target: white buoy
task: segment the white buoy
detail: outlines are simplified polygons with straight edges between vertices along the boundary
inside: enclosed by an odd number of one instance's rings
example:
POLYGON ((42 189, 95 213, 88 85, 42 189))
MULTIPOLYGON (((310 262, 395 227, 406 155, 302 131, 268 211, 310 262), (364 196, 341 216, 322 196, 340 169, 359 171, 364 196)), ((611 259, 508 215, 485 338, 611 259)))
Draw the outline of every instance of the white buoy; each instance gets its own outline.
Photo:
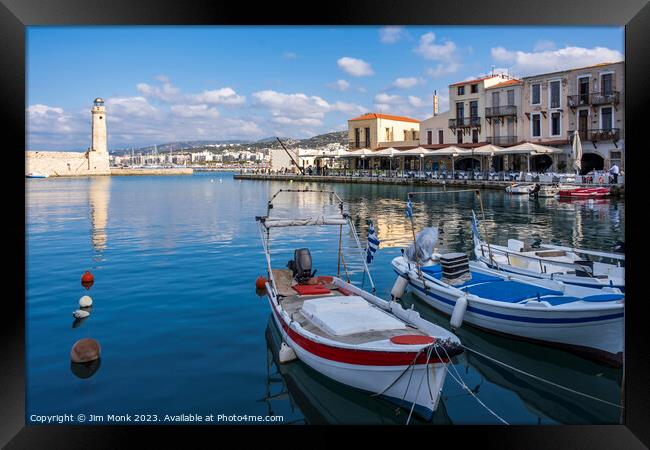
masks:
POLYGON ((79 306, 82 308, 86 308, 92 306, 92 298, 89 296, 85 295, 81 297, 79 301, 79 306))
POLYGON ((452 315, 450 320, 450 324, 453 329, 458 329, 462 324, 464 317, 465 312, 468 305, 468 301, 467 296, 461 296, 456 299, 456 303, 454 307, 452 315))
POLYGON ((405 291, 408 284, 408 280, 401 276, 398 276, 391 291, 391 295, 396 299, 398 299, 402 297, 405 291))
POLYGON ((282 342, 279 352, 279 359, 280 363, 286 363, 294 360, 298 358, 294 350, 286 344, 287 343, 282 342))
POLYGON ((73 313, 73 317, 76 319, 82 319, 87 317, 91 314, 87 311, 81 310, 75 310, 73 313))

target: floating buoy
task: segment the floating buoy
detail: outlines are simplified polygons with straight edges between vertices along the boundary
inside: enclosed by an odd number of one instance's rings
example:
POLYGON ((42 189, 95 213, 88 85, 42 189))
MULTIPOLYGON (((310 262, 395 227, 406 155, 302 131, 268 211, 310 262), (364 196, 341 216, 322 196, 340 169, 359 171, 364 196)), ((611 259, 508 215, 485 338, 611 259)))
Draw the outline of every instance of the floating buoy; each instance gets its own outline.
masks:
POLYGON ((81 282, 82 286, 88 290, 94 283, 94 277, 90 271, 86 271, 82 276, 81 278, 81 282))
POLYGON ((286 363, 294 360, 298 358, 294 350, 286 344, 287 343, 282 342, 279 352, 279 359, 280 363, 286 363))
POLYGON ((82 319, 87 317, 91 314, 87 311, 81 310, 75 310, 73 313, 73 317, 76 319, 82 319))
POLYGON ((464 315, 468 305, 468 301, 467 296, 461 296, 456 299, 456 303, 454 307, 450 321, 450 324, 453 329, 458 329, 462 324, 464 317, 464 315))
POLYGON ((91 306, 92 306, 92 299, 90 296, 84 295, 79 300, 79 306, 82 308, 87 308, 91 306))
POLYGON ((262 290, 265 289, 265 285, 268 280, 262 276, 260 276, 256 279, 255 286, 256 284, 256 289, 262 290))
POLYGON ((101 363, 101 357, 89 362, 81 363, 71 362, 71 370, 73 374, 82 379, 88 378, 95 374, 99 368, 101 363))
POLYGON ((83 363, 93 361, 99 358, 101 349, 99 343, 95 339, 89 338, 83 338, 74 343, 71 350, 70 355, 72 362, 77 363, 83 363))
POLYGON ((393 298, 398 299, 402 297, 405 291, 408 284, 408 280, 401 276, 398 276, 391 291, 391 296, 392 294, 393 298))

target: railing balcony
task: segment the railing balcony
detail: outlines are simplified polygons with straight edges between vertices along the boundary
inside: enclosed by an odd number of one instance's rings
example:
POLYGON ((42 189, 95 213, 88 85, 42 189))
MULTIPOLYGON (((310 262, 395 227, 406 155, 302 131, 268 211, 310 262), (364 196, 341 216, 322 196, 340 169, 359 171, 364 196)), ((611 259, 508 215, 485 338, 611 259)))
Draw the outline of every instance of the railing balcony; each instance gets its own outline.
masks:
POLYGON ((620 93, 617 91, 611 91, 602 93, 599 92, 591 94, 591 104, 593 105, 614 104, 618 104, 620 100, 620 93))
POLYGON ((492 136, 486 138, 488 144, 499 145, 497 146, 509 145, 516 144, 514 143, 518 142, 517 136, 492 136))
MULTIPOLYGON (((617 142, 620 138, 620 128, 611 128, 609 129, 594 129, 580 130, 579 133, 580 139, 583 140, 595 142, 598 141, 612 141, 617 142)), ((574 133, 574 129, 568 132, 568 138, 569 142, 572 142, 574 133)))
POLYGON ((508 105, 504 106, 485 107, 485 116, 488 117, 511 116, 516 116, 517 112, 517 107, 514 105, 508 105))
POLYGON ((360 140, 360 141, 351 140, 350 142, 349 140, 349 148, 350 150, 357 149, 366 148, 370 148, 370 145, 365 145, 365 141, 360 140))
POLYGON ((567 96, 567 101, 569 108, 573 108, 581 106, 588 106, 590 103, 590 98, 589 94, 579 94, 577 95, 571 95, 567 96))
POLYGON ((449 119, 449 128, 463 128, 480 127, 481 123, 480 124, 481 118, 477 116, 475 117, 469 117, 461 118, 449 119))

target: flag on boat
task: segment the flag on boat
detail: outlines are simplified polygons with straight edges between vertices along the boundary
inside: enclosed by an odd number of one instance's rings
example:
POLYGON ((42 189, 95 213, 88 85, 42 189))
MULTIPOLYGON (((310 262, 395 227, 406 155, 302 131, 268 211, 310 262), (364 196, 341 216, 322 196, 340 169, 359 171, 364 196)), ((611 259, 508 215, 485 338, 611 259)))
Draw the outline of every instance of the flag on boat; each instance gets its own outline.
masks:
POLYGON ((366 259, 367 265, 371 263, 378 248, 380 242, 378 238, 372 221, 369 219, 369 225, 367 235, 368 244, 367 245, 367 252, 366 259))
POLYGON ((475 246, 480 244, 480 236, 478 228, 478 221, 475 214, 473 210, 472 211, 472 221, 471 225, 472 229, 472 233, 475 246))
POLYGON ((407 202, 406 211, 406 217, 411 218, 412 218, 413 214, 413 212, 412 207, 413 207, 411 199, 409 198, 407 202))

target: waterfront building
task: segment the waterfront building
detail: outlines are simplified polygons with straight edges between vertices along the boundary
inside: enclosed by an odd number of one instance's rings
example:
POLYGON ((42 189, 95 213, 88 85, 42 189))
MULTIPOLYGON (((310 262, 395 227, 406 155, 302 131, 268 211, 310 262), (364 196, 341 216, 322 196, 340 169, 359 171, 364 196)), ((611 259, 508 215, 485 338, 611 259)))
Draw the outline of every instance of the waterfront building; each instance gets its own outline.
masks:
POLYGON ((368 113, 361 116, 353 118, 348 120, 348 139, 349 149, 353 150, 365 148, 370 150, 374 150, 384 147, 411 147, 419 145, 420 121, 409 117, 390 115, 378 113, 368 113))
MULTIPOLYGON (((522 107, 522 97, 523 81, 516 79, 509 79, 485 88, 485 107, 484 114, 486 126, 486 142, 500 147, 516 145, 524 140, 523 132, 522 107)), ((492 163, 496 171, 501 171, 512 166, 518 167, 523 165, 523 155, 494 156, 492 163), (522 161, 514 161, 518 159, 522 161)), ((545 168, 549 166, 544 159, 545 168)), ((532 157, 533 162, 537 161, 532 157)))

